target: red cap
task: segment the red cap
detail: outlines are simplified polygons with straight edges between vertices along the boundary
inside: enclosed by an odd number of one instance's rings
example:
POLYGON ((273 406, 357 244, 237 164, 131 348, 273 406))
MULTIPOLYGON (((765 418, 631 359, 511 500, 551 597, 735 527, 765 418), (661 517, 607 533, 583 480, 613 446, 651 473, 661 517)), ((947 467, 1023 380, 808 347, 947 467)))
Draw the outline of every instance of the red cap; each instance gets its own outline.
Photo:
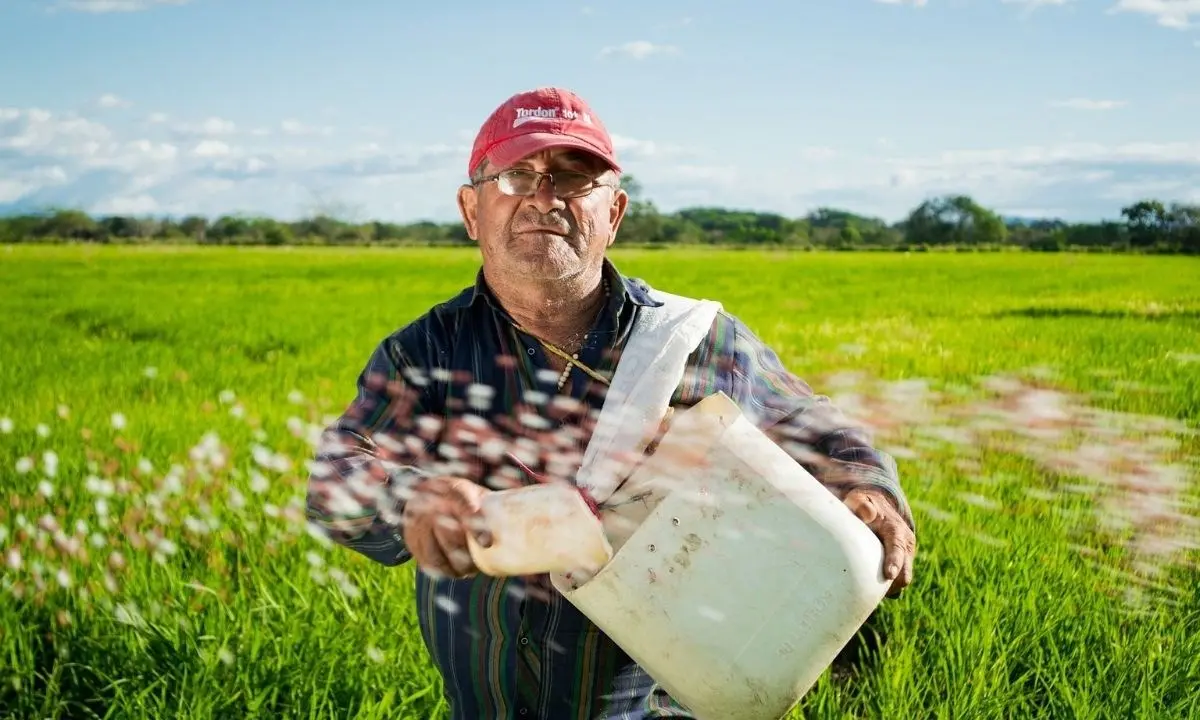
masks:
POLYGON ((620 171, 611 139, 605 127, 583 99, 571 91, 560 88, 546 87, 514 95, 497 108, 483 124, 474 142, 468 165, 468 175, 474 171, 485 157, 496 168, 506 168, 528 155, 551 148, 574 148, 589 152, 606 162, 616 171, 620 171))

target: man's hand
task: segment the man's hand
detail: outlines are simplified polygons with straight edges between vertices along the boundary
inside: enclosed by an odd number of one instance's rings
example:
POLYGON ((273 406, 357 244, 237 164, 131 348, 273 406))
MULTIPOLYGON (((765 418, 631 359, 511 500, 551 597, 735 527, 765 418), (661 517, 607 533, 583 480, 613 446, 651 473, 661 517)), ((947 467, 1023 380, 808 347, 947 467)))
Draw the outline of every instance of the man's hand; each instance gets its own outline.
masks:
POLYGON ((480 503, 482 497, 492 491, 467 479, 442 476, 438 476, 422 481, 413 487, 413 496, 406 502, 403 514, 403 539, 420 569, 426 573, 461 578, 468 577, 478 572, 469 552, 465 534, 472 531, 481 546, 487 547, 492 541, 483 524, 480 503))
POLYGON ((895 596, 913 580, 913 561, 916 550, 916 539, 912 530, 904 520, 892 500, 883 491, 870 489, 856 489, 846 495, 844 502, 881 540, 884 551, 884 577, 894 581, 887 595, 895 596))

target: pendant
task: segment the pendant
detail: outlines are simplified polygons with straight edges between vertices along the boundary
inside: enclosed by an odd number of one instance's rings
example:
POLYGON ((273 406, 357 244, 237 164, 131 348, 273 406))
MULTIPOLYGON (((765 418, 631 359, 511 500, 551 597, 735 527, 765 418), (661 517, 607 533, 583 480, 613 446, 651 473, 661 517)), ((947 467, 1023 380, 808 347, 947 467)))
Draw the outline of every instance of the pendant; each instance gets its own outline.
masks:
POLYGON ((578 359, 578 353, 572 354, 572 359, 567 361, 566 365, 558 380, 557 389, 560 390, 564 387, 567 380, 574 365, 574 361, 578 359))

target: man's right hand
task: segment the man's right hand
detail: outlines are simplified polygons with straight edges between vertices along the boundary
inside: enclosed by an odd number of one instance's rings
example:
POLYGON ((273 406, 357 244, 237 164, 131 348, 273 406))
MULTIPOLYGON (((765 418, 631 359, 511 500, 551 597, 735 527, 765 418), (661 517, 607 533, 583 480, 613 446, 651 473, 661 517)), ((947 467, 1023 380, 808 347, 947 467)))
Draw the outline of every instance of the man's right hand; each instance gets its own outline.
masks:
POLYGON ((463 578, 478 572, 467 547, 466 533, 473 532, 480 545, 484 547, 490 545, 491 539, 484 527, 480 504, 483 496, 494 491, 466 479, 443 476, 438 476, 421 481, 412 488, 413 494, 406 503, 403 514, 403 536, 405 544, 420 569, 429 574, 463 578))

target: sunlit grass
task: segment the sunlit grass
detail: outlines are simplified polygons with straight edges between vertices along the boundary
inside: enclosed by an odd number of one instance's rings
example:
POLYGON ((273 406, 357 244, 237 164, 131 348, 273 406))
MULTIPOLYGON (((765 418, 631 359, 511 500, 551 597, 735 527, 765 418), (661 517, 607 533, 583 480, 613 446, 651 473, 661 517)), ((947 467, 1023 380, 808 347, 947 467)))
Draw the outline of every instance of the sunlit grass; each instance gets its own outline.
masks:
MULTIPOLYGON (((0 248, 0 594, 0 716, 13 718, 438 717, 445 708, 414 623, 411 568, 379 568, 309 531, 301 516, 304 482, 316 432, 352 397, 354 380, 378 339, 471 282, 478 256, 462 250, 216 249, 0 248)), ((621 268, 669 291, 720 299, 777 349, 787 365, 873 427, 879 442, 897 456, 918 521, 920 546, 914 587, 882 610, 887 643, 851 682, 823 679, 804 703, 811 717, 1185 717, 1200 713, 1200 575, 1197 569, 1196 425, 1200 415, 1200 265, 1194 259, 1060 255, 778 254, 676 250, 616 252, 621 268)))

